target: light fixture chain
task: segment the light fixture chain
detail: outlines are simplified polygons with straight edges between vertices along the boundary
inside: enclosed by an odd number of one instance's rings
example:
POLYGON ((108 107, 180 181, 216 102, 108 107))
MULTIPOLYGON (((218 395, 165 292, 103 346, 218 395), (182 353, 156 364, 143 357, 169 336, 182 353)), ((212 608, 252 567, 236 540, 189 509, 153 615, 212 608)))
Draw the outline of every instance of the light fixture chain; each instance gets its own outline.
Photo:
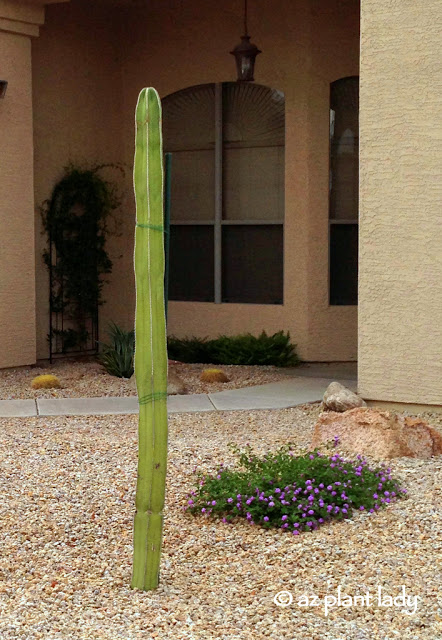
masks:
POLYGON ((244 33, 247 37, 248 34, 247 21, 247 0, 244 0, 244 33))

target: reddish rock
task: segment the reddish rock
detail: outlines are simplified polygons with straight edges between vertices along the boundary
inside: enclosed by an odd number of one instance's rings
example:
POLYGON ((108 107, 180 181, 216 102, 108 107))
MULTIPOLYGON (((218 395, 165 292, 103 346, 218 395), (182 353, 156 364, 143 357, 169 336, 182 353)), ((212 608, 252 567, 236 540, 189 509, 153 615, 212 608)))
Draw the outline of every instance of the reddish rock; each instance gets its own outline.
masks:
POLYGON ((339 446, 352 452, 370 456, 377 459, 385 459, 399 457, 429 458, 442 453, 442 435, 434 428, 424 421, 390 413, 366 408, 357 408, 341 413, 330 411, 321 414, 314 429, 311 447, 315 448, 333 440, 335 436, 339 436, 339 446))

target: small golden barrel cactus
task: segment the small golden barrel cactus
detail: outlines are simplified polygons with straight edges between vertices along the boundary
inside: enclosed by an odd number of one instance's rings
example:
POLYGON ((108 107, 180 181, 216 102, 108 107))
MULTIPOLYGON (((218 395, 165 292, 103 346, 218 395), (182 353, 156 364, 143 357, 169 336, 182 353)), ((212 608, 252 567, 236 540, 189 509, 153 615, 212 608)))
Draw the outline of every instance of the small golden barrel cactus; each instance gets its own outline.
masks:
POLYGON ((31 385, 33 389, 43 389, 60 388, 61 384, 56 376, 51 374, 44 375, 40 375, 34 378, 31 385))
POLYGON ((204 369, 199 379, 203 382, 223 382, 221 383, 229 382, 229 379, 223 371, 219 369, 204 369))

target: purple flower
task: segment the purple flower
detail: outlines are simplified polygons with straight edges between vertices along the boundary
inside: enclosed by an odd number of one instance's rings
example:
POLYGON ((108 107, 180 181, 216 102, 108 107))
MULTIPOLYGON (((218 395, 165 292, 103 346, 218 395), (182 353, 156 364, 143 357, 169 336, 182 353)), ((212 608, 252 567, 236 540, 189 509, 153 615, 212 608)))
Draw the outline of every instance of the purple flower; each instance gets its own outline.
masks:
POLYGON ((188 505, 193 505, 194 503, 195 502, 191 499, 188 500, 188 505))
POLYGON ((216 505, 216 501, 214 499, 211 503, 212 506, 215 506, 216 505))
POLYGON ((373 496, 374 499, 378 499, 378 494, 376 493, 374 493, 373 496))
POLYGON ((332 485, 328 485, 327 488, 328 491, 331 491, 333 489, 332 485))
POLYGON ((205 507, 204 509, 203 507, 201 510, 202 513, 205 513, 206 511, 205 507))
POLYGON ((293 533, 293 535, 299 535, 299 531, 298 530, 294 530, 293 533))
POLYGON ((281 519, 283 521, 287 520, 288 516, 287 515, 283 515, 281 519))
POLYGON ((232 503, 233 502, 233 498, 229 497, 227 500, 228 503, 232 503))
POLYGON ((388 491, 384 491, 384 495, 387 496, 391 495, 390 494, 390 492, 388 491))
POLYGON ((313 525, 313 522, 312 521, 309 521, 305 524, 310 527, 314 526, 313 525))
POLYGON ((313 515, 314 514, 314 510, 309 510, 308 513, 309 515, 313 515))
POLYGON ((314 455, 310 454, 309 457, 312 461, 314 459, 314 455))
POLYGON ((269 517, 268 516, 264 516, 263 520, 266 522, 270 521, 269 520, 269 517))
POLYGON ((297 523, 294 523, 293 526, 294 528, 298 528, 300 526, 299 523, 295 522, 297 523))
POLYGON ((275 493, 281 493, 281 489, 280 488, 276 488, 275 491, 275 493))
POLYGON ((269 508, 270 507, 273 507, 274 506, 274 502, 272 501, 268 503, 269 508))
POLYGON ((365 510, 365 507, 361 505, 360 508, 361 511, 365 510))

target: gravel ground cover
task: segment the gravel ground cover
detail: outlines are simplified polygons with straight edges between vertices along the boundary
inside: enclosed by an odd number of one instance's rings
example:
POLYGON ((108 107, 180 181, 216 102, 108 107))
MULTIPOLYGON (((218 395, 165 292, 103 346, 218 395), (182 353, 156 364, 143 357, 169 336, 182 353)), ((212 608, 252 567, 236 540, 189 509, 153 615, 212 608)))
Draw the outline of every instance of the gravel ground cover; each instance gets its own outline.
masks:
MULTIPOLYGON (((89 640, 187 639, 202 640, 258 640, 262 638, 316 640, 434 640, 442 636, 442 614, 440 598, 442 547, 441 535, 442 457, 429 460, 398 459, 390 465, 409 493, 407 498, 374 515, 359 514, 355 517, 297 537, 278 530, 265 530, 242 522, 232 525, 191 515, 183 511, 188 491, 193 488, 195 466, 209 472, 233 461, 227 443, 250 444, 260 454, 291 441, 300 447, 308 446, 319 405, 308 405, 286 410, 171 415, 165 535, 160 588, 152 593, 130 591, 132 540, 137 447, 136 416, 0 419, 0 515, 2 526, 0 542, 0 639, 89 640), (339 585, 346 595, 370 593, 374 601, 368 606, 332 607, 325 616, 324 596, 336 596, 339 585), (398 606, 377 606, 378 587, 385 594, 396 597, 404 585, 407 596, 419 596, 415 615, 406 615, 398 606), (276 593, 288 590, 294 599, 290 606, 278 607, 274 601, 276 593), (300 606, 302 593, 309 596, 309 606, 300 606)), ((432 423, 441 428, 441 416, 434 416, 432 423)))
MULTIPOLYGON (((128 380, 109 375, 97 361, 87 361, 58 360, 51 365, 44 363, 37 366, 23 367, 0 370, 0 399, 16 399, 69 397, 136 396, 135 377, 128 380), (38 375, 53 373, 59 378, 62 388, 58 389, 43 389, 35 390, 31 388, 32 379, 38 375)), ((206 393, 257 385, 287 379, 287 374, 282 370, 272 366, 258 366, 212 365, 223 370, 229 379, 228 383, 202 383, 199 378, 203 369, 212 367, 210 365, 177 363, 171 366, 185 384, 189 393, 206 393)))

